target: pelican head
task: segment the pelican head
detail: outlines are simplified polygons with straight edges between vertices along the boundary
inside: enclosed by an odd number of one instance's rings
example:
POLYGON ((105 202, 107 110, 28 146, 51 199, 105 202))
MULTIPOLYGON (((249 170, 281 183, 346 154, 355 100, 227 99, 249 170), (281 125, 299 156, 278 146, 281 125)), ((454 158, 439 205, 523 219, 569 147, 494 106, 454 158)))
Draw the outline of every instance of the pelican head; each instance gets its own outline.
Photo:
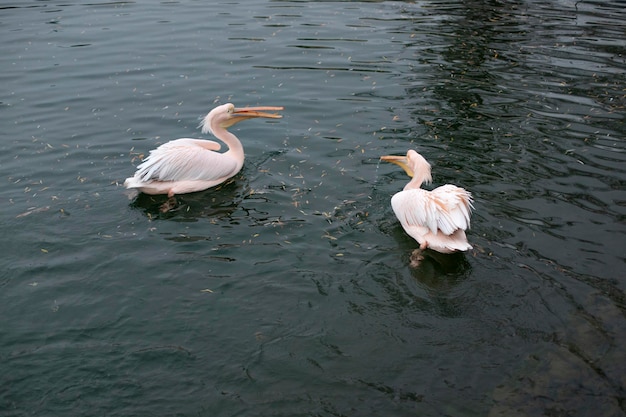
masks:
POLYGON ((429 183, 432 181, 431 172, 431 166, 424 157, 414 150, 408 150, 406 156, 397 156, 387 155, 380 158, 382 161, 394 163, 402 168, 406 172, 409 177, 413 178, 412 183, 418 183, 418 187, 423 183, 429 183))
POLYGON ((274 113, 266 113, 269 111, 279 111, 284 109, 283 107, 269 106, 248 107, 238 108, 231 103, 227 103, 219 106, 211 110, 204 118, 201 123, 202 133, 213 133, 216 128, 226 129, 241 121, 253 118, 257 118, 261 117, 274 119, 278 118, 282 118, 282 115, 274 113))

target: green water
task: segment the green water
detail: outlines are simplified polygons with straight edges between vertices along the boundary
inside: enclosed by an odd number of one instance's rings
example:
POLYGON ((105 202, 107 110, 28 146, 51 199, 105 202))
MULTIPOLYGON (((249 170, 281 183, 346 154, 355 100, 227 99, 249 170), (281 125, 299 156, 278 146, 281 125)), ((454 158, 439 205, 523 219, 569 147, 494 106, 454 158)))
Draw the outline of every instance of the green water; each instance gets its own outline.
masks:
POLYGON ((35 1, 5 2, 0 8, 0 95, 3 251, 1 272, 0 413, 4 416, 50 415, 353 416, 622 416, 626 414, 625 225, 625 14, 622 2, 309 2, 256 0, 247 2, 96 2, 82 4, 35 1), (284 119, 247 121, 231 129, 243 142, 247 156, 243 170, 228 183, 204 192, 180 196, 176 208, 164 214, 158 210, 166 197, 128 196, 121 184, 150 149, 177 137, 201 137, 198 120, 216 105, 230 101, 238 105, 285 105, 284 119), (405 153, 410 147, 418 150, 432 163, 434 186, 452 182, 473 192, 476 207, 468 237, 475 250, 451 257, 430 253, 417 269, 410 266, 410 254, 417 246, 396 221, 388 201, 409 179, 395 165, 378 163, 380 155, 405 153))

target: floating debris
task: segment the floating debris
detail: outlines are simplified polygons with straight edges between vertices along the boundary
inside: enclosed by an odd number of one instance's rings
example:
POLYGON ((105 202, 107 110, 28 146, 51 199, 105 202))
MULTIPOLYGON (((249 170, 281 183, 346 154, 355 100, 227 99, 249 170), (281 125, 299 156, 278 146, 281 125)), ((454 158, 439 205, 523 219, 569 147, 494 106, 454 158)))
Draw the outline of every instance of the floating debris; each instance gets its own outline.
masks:
POLYGON ((50 209, 50 206, 46 206, 42 207, 37 207, 39 208, 33 207, 29 208, 28 210, 16 216, 16 218, 20 218, 25 217, 31 214, 36 213, 42 212, 46 211, 50 209))

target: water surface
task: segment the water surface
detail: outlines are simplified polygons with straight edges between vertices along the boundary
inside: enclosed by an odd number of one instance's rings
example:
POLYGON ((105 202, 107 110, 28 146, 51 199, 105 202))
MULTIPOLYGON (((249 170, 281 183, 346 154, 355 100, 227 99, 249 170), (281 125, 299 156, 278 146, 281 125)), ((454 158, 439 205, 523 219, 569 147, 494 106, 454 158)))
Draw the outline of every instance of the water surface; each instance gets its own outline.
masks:
POLYGON ((210 415, 409 416, 625 415, 626 358, 625 281, 625 193, 626 14, 623 1, 574 1, 318 2, 256 0, 245 2, 96 2, 80 4, 39 1, 5 2, 0 8, 0 83, 3 258, 0 279, 2 316, 0 406, 4 415, 210 415), (128 196, 121 184, 148 151, 174 137, 199 137, 198 120, 215 105, 231 101, 238 105, 283 105, 284 119, 248 121, 232 129, 244 142, 247 158, 242 172, 219 188, 179 197, 175 209, 161 214, 162 196, 128 196), (473 192, 476 209, 468 236, 475 249, 463 255, 429 256, 418 268, 410 267, 410 254, 417 246, 395 219, 388 200, 409 180, 396 166, 378 163, 380 155, 405 153, 410 147, 419 150, 433 165, 434 186, 452 182, 473 192))

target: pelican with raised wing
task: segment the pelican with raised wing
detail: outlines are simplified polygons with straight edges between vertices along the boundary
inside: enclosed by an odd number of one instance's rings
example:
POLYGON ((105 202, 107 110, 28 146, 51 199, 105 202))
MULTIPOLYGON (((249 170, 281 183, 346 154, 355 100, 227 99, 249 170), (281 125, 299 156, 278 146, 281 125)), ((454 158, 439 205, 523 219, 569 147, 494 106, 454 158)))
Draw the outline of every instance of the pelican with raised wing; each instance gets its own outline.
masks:
POLYGON ((236 136, 226 129, 239 122, 253 118, 266 118, 277 119, 283 116, 271 112, 283 110, 283 107, 248 107, 238 108, 229 103, 214 108, 204 118, 201 124, 203 133, 211 133, 227 145, 228 150, 222 153, 218 152, 222 146, 218 143, 210 140, 183 138, 170 141, 151 151, 148 157, 138 166, 134 176, 126 179, 123 185, 129 189, 136 189, 147 194, 167 194, 171 199, 174 195, 201 191, 220 184, 237 174, 242 168, 244 161, 244 152, 242 144, 236 136))
POLYGON ((405 156, 382 156, 381 160, 399 165, 412 179, 403 189, 392 197, 391 205, 404 230, 420 244, 420 252, 427 248, 442 253, 450 253, 469 250, 473 248, 468 242, 465 232, 470 226, 470 215, 473 208, 471 193, 462 188, 449 184, 438 187, 431 191, 425 190, 421 188, 422 183, 428 183, 432 181, 430 165, 423 156, 413 150, 409 150, 405 156))

